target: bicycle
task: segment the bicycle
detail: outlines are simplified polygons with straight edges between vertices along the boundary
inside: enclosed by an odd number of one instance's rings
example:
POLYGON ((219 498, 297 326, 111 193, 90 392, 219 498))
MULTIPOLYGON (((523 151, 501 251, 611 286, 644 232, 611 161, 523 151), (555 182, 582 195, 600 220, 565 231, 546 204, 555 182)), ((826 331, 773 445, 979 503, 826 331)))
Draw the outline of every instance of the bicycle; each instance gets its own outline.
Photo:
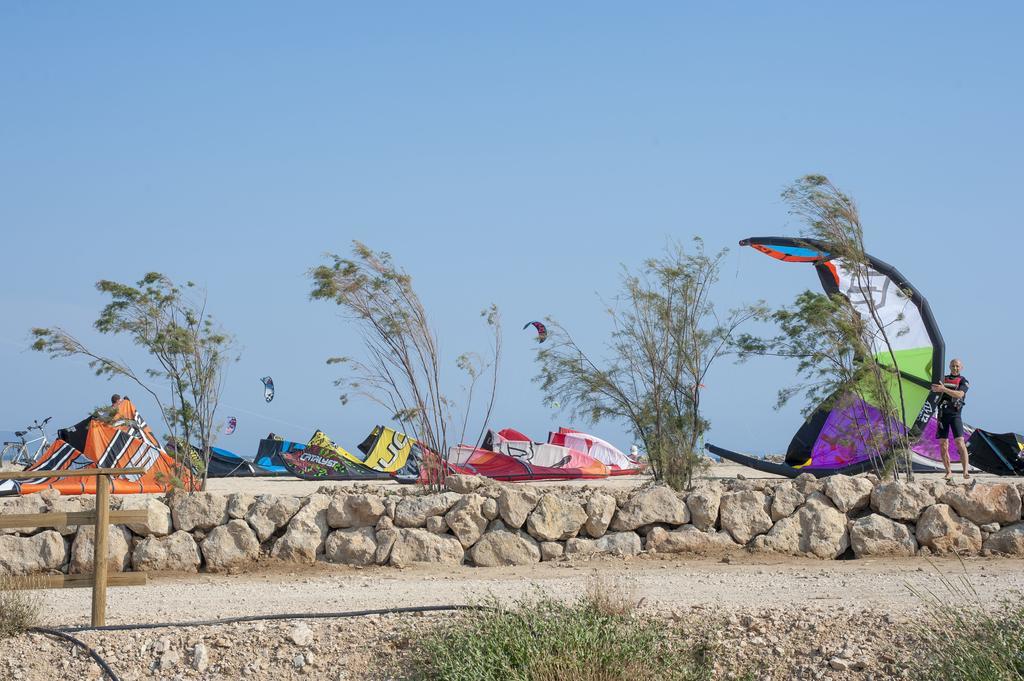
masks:
POLYGON ((34 420, 32 426, 27 426, 26 430, 14 432, 19 441, 8 441, 3 443, 3 448, 0 452, 0 466, 6 461, 11 464, 27 466, 35 462, 46 450, 50 444, 43 429, 52 417, 48 417, 41 422, 34 420), (39 430, 40 436, 26 441, 25 436, 34 430, 39 430), (39 442, 34 454, 30 455, 29 445, 39 442))

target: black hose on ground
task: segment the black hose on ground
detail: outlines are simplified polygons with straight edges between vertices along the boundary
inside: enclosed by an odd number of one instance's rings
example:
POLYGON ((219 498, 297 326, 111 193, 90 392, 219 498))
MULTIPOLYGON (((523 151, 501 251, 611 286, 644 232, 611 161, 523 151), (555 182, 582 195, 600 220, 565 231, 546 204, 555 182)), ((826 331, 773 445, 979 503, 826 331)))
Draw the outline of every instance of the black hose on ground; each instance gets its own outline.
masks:
POLYGON ((431 606, 417 606, 328 613, 294 613, 232 617, 220 619, 177 622, 90 626, 62 627, 53 631, 72 633, 92 631, 124 631, 179 627, 184 628, 206 626, 215 626, 238 623, 262 621, 317 619, 338 619, 377 615, 419 613, 487 609, 483 606, 473 605, 435 605, 431 606))
POLYGON ((86 651, 102 670, 106 677, 110 681, 120 681, 120 679, 101 656, 91 647, 79 639, 60 629, 55 629, 40 627, 34 627, 27 630, 31 633, 35 633, 67 641, 86 651))

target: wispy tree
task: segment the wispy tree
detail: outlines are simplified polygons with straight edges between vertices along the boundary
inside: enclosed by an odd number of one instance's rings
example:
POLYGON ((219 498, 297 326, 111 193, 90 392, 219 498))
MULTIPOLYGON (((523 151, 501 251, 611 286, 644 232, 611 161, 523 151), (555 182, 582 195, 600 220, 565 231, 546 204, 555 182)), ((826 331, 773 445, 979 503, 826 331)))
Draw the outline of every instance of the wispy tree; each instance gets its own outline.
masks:
POLYGON ((624 269, 619 297, 606 308, 613 328, 601 354, 585 348, 564 326, 549 318, 549 343, 538 351, 539 381, 550 402, 557 402, 573 416, 595 422, 611 420, 627 424, 646 449, 654 476, 678 488, 687 487, 706 460, 697 446, 710 424, 702 413, 700 403, 706 377, 716 361, 731 350, 731 340, 744 322, 764 312, 762 306, 748 306, 719 315, 711 295, 727 250, 706 254, 702 239, 695 239, 689 252, 680 244, 670 244, 663 256, 646 260, 639 275, 624 269))
MULTIPOLYGON (((202 478, 204 488, 210 453, 217 429, 216 414, 223 388, 227 365, 237 357, 234 338, 226 333, 207 311, 205 293, 192 298, 185 293, 195 288, 191 281, 181 288, 165 275, 151 271, 133 286, 108 280, 97 281, 96 288, 110 299, 93 326, 103 334, 126 337, 147 352, 154 364, 142 370, 88 346, 71 332, 58 326, 32 329, 33 350, 46 353, 53 358, 83 357, 99 376, 127 378, 152 396, 159 407, 180 467, 184 467, 193 442, 198 444, 202 458, 202 478)), ((179 482, 186 473, 179 467, 179 482)))
POLYGON ((360 357, 344 356, 329 358, 327 363, 345 365, 349 372, 335 384, 343 389, 341 401, 347 403, 351 395, 360 395, 385 408, 391 417, 422 445, 444 457, 455 435, 464 441, 481 377, 490 376, 489 384, 484 390, 484 413, 475 435, 477 444, 482 439, 494 405, 501 352, 501 321, 498 309, 493 305, 480 314, 493 332, 493 342, 488 356, 472 352, 461 354, 455 364, 468 378, 462 415, 455 414, 459 406, 449 396, 438 338, 408 273, 396 265, 389 253, 374 251, 362 243, 354 242, 351 257, 328 254, 329 263, 310 269, 313 286, 310 296, 314 300, 334 301, 360 335, 363 353, 360 357))

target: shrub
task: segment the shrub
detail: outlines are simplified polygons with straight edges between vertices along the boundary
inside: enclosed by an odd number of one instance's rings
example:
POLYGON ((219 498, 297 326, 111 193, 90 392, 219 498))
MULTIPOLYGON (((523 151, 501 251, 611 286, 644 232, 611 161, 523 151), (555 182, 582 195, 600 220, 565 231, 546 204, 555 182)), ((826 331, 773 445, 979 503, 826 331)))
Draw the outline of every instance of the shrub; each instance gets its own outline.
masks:
POLYGON ((26 590, 25 585, 5 576, 0 576, 0 639, 6 638, 22 634, 28 629, 40 625, 43 608, 42 598, 38 592, 26 590))
POLYGON ((677 640, 669 624, 656 619, 642 619, 632 615, 637 603, 624 596, 594 598, 595 589, 575 603, 567 604, 544 597, 517 602, 511 607, 501 606, 495 601, 446 625, 436 628, 415 642, 412 652, 413 678, 449 681, 614 681, 658 679, 685 681, 711 678, 710 648, 707 640, 688 642, 677 640))

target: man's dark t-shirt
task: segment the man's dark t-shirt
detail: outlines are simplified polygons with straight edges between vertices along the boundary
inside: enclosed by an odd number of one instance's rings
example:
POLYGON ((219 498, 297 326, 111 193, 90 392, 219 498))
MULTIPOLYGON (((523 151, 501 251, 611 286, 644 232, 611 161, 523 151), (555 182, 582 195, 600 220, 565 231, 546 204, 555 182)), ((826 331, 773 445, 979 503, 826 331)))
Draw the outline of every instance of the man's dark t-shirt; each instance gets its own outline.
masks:
POLYGON ((962 375, 952 375, 950 374, 943 377, 942 385, 949 389, 963 392, 964 396, 959 399, 947 394, 942 394, 939 403, 939 413, 948 417, 959 416, 965 403, 966 393, 969 388, 969 381, 962 375))

